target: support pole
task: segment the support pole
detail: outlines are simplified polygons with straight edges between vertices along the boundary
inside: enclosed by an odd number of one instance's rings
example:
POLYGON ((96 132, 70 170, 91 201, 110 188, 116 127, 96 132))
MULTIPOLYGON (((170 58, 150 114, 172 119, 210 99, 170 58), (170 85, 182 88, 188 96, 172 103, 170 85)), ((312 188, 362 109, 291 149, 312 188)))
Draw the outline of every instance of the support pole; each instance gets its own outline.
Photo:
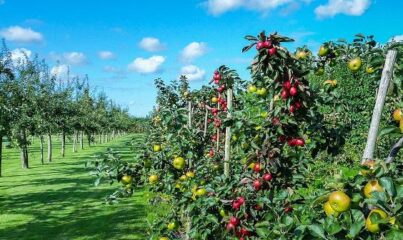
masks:
MULTIPOLYGON (((225 144, 224 151, 225 149, 224 162, 224 175, 227 177, 231 176, 230 175, 230 163, 229 163, 231 155, 231 148, 230 144, 231 138, 231 127, 227 126, 226 129, 225 140, 225 144)), ((231 88, 227 89, 227 117, 230 118, 231 118, 232 103, 233 92, 231 88)))
POLYGON ((379 88, 373 113, 369 131, 366 145, 361 163, 363 163, 367 160, 372 160, 374 157, 374 153, 378 132, 380 122, 387 92, 388 88, 392 75, 394 64, 396 60, 396 56, 397 54, 396 50, 389 50, 386 56, 386 59, 382 74, 381 80, 379 88))

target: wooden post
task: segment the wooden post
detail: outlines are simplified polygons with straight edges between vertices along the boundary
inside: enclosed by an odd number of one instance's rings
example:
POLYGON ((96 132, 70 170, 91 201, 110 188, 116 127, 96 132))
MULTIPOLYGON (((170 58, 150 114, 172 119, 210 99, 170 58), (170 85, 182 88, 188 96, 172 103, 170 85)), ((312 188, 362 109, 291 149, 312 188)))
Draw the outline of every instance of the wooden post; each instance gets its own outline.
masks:
MULTIPOLYGON (((225 149, 224 162, 224 175, 227 177, 231 176, 230 175, 230 165, 229 163, 231 155, 231 148, 230 144, 231 138, 231 127, 227 126, 229 127, 226 127, 225 141, 225 146, 224 151, 225 149)), ((228 89, 227 90, 227 117, 229 118, 231 117, 232 103, 232 97, 233 93, 231 88, 230 88, 228 89)))
MULTIPOLYGON (((189 233, 191 229, 192 221, 192 219, 188 211, 186 209, 185 211, 186 227, 186 231, 185 240, 189 240, 190 238, 189 233)), ((189 130, 191 129, 192 125, 192 103, 190 100, 188 103, 188 126, 189 130)), ((188 159, 189 170, 190 169, 192 168, 192 159, 188 159)))
POLYGON ((374 157, 374 153, 378 132, 380 121, 385 100, 388 88, 392 75, 394 64, 396 60, 396 56, 397 54, 396 50, 389 50, 386 56, 385 64, 383 70, 380 84, 372 117, 369 131, 366 145, 361 163, 363 163, 367 160, 372 160, 374 157))
POLYGON ((204 138, 205 138, 207 134, 208 118, 208 110, 206 107, 205 111, 204 126, 204 130, 203 134, 204 138))
MULTIPOLYGON (((221 129, 217 128, 217 138, 216 145, 216 149, 217 153, 219 151, 220 141, 220 130, 221 129)), ((220 106, 221 105, 217 104, 217 109, 220 110, 220 106)), ((222 97, 221 96, 220 92, 218 95, 218 98, 222 97)))
MULTIPOLYGON (((189 131, 192 127, 192 103, 190 100, 188 103, 188 125, 189 131)), ((192 168, 192 159, 188 159, 188 162, 189 168, 192 168)))

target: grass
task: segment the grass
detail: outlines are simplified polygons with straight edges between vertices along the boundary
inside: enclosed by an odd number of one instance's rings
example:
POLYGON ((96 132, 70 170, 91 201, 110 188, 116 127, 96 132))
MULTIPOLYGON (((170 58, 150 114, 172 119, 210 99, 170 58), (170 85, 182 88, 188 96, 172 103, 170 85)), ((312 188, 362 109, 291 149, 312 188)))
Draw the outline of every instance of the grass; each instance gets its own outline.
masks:
MULTIPOLYGON (((85 169, 85 162, 90 159, 97 153, 103 152, 109 147, 119 151, 125 160, 133 161, 136 156, 126 144, 134 135, 119 138, 105 144, 100 144, 81 150, 77 153, 72 153, 70 142, 67 146, 65 159, 60 156, 60 143, 55 137, 54 150, 54 159, 52 163, 40 164, 38 140, 36 139, 30 149, 30 169, 21 169, 18 149, 4 149, 3 164, 3 175, 0 179, 0 239, 59 239, 146 239, 147 221, 154 217, 148 212, 154 212, 148 205, 147 201, 149 197, 147 191, 142 190, 135 193, 134 197, 126 199, 115 205, 105 205, 104 198, 115 189, 116 185, 103 184, 97 187, 93 185, 94 177, 89 175, 89 169, 85 169)), ((142 140, 142 135, 136 135, 137 139, 142 140)))

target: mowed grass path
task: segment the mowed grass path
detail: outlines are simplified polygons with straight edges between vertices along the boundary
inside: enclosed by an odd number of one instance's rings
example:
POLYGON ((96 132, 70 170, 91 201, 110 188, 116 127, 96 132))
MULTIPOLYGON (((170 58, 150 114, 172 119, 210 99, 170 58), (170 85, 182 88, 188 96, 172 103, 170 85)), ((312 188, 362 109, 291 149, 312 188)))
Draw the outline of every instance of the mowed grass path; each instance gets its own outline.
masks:
POLYGON ((143 137, 139 134, 119 138, 105 144, 98 144, 81 150, 77 153, 72 153, 71 144, 67 145, 65 158, 60 157, 60 143, 55 136, 54 159, 52 163, 40 164, 39 155, 38 139, 35 139, 34 143, 30 150, 30 169, 21 169, 18 149, 6 149, 3 158, 3 175, 0 179, 0 239, 12 240, 17 239, 21 240, 30 239, 55 239, 60 240, 69 239, 145 239, 148 215, 147 194, 143 191, 137 191, 134 197, 126 199, 115 205, 106 205, 104 199, 108 194, 114 191, 117 185, 102 184, 98 187, 94 187, 94 177, 89 175, 89 169, 85 169, 85 163, 97 153, 105 152, 108 146, 120 152, 125 160, 133 161, 135 157, 127 144, 130 139, 134 136, 141 142, 143 137))

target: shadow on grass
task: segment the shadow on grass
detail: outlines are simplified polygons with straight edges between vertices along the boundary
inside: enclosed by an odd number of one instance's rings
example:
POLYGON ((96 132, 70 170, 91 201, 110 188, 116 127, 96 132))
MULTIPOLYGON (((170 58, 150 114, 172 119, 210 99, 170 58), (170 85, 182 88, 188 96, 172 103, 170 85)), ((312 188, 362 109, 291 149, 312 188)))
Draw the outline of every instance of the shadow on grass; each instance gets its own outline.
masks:
POLYGON ((104 198, 115 190, 106 184, 96 188, 93 184, 94 178, 89 175, 89 169, 85 167, 85 161, 92 159, 97 153, 102 153, 109 147, 122 152, 125 158, 133 159, 134 154, 129 151, 123 140, 104 146, 97 146, 79 155, 70 154, 63 159, 56 157, 54 162, 43 165, 38 165, 31 169, 27 170, 16 169, 5 177, 0 179, 1 183, 0 190, 5 193, 0 195, 0 219, 0 239, 10 240, 17 239, 97 239, 146 239, 145 234, 148 205, 139 193, 135 198, 126 199, 116 205, 105 205, 104 198))

